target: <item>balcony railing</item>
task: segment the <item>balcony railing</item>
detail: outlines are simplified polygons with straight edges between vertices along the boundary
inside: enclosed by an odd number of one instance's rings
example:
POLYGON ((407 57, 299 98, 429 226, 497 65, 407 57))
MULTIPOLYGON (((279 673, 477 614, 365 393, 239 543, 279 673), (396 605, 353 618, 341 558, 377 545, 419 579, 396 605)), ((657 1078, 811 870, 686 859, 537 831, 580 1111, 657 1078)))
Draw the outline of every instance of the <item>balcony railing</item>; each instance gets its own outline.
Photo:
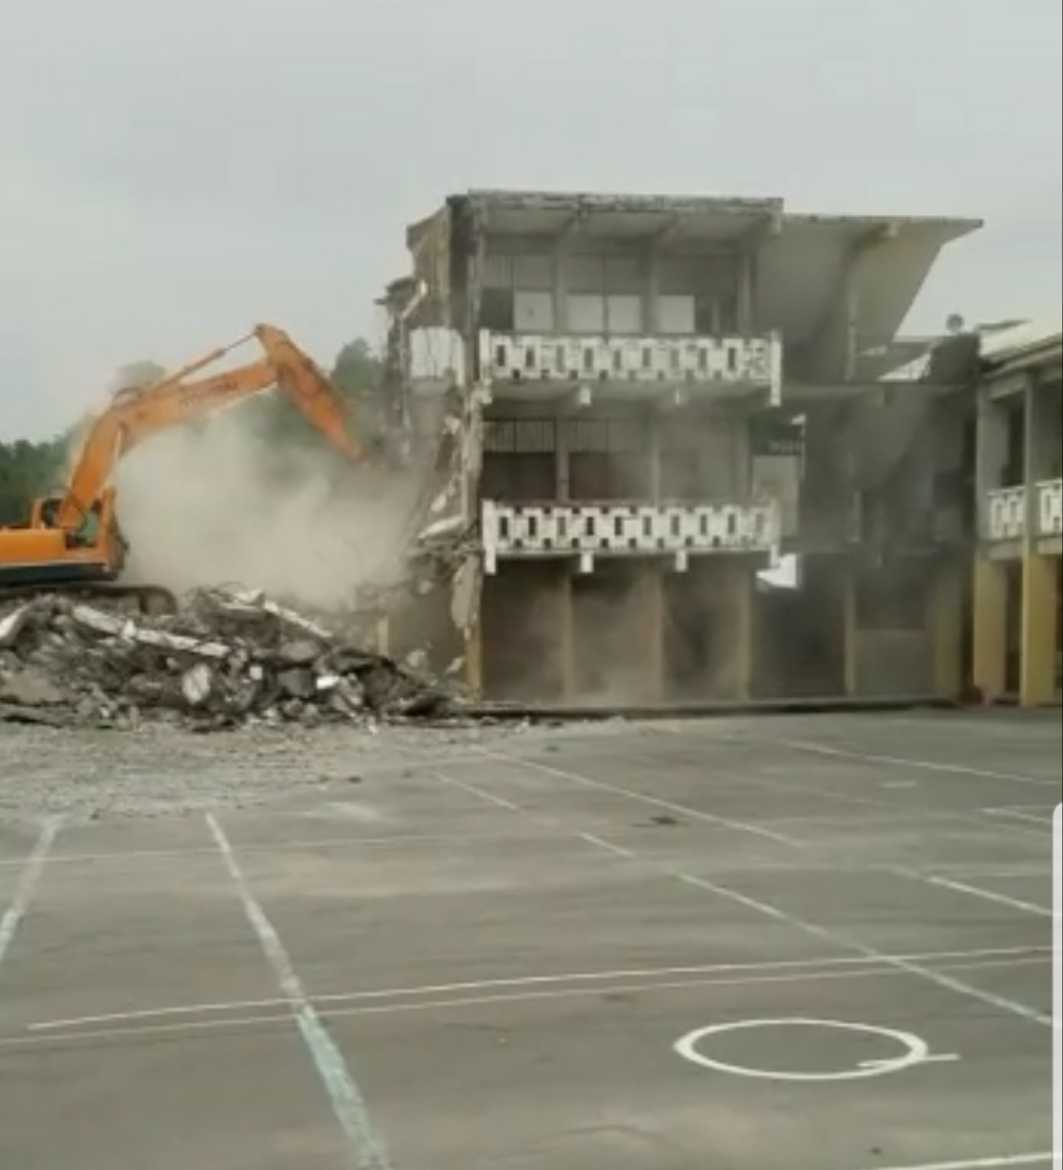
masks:
POLYGON ((512 504, 486 500, 482 504, 481 532, 486 571, 493 574, 498 558, 548 558, 579 557, 583 571, 590 571, 595 556, 617 557, 673 555, 677 569, 684 569, 689 555, 746 552, 775 552, 779 539, 778 507, 773 503, 746 505, 735 504, 615 502, 558 504, 554 502, 512 504))
POLYGON ((479 352, 481 378, 485 382, 560 382, 578 385, 605 382, 680 386, 686 384, 769 388, 773 404, 778 402, 781 384, 781 340, 776 333, 758 337, 638 336, 536 335, 480 331, 479 352))
MULTIPOLYGON (((1022 485, 988 491, 987 496, 987 533, 989 541, 1008 541, 1022 539, 1026 530, 1026 489, 1022 485)), ((1063 535, 1063 479, 1040 481, 1036 486, 1037 498, 1036 524, 1037 528, 1036 535, 1042 538, 1063 535)))
POLYGON ((1040 481, 1037 486, 1038 496, 1039 535, 1043 537, 1063 535, 1063 479, 1040 481))
POLYGON ((987 536, 990 541, 1007 541, 1021 539, 1025 532, 1026 495, 1024 486, 1015 486, 987 491, 987 536))

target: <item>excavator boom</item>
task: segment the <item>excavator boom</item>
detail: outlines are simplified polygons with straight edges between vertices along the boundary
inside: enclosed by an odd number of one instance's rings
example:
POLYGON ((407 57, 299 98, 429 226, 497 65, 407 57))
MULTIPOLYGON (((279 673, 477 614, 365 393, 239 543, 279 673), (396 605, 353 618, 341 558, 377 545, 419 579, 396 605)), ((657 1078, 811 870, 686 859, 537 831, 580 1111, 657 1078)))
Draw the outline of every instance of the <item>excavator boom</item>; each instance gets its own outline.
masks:
POLYGON ((65 492, 58 498, 35 501, 28 525, 0 531, 0 592, 7 586, 112 579, 121 571, 125 549, 114 512, 114 489, 109 483, 116 463, 126 452, 157 433, 210 415, 275 385, 340 454, 355 462, 364 457, 364 450, 348 429, 342 400, 314 362, 280 329, 263 323, 239 341, 209 353, 145 389, 119 390, 107 409, 90 425, 65 492), (254 335, 265 353, 259 361, 193 381, 189 377, 214 363, 254 335))

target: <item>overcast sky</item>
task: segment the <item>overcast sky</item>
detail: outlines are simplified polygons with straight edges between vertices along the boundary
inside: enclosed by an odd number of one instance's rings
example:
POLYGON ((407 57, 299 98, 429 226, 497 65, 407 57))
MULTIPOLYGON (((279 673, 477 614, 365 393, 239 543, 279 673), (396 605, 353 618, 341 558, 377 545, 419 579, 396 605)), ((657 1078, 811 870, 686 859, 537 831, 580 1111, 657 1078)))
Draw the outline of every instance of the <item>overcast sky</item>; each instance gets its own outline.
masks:
POLYGON ((147 357, 172 366, 268 320, 284 326, 325 365, 353 335, 374 335, 373 296, 405 269, 403 226, 435 209, 446 193, 479 186, 785 197, 788 210, 978 216, 987 220, 982 231, 946 248, 905 327, 937 330, 952 310, 972 322, 1010 316, 1054 317, 1060 304, 1060 0, 932 0, 660 0, 651 4, 571 0, 504 6, 477 0, 427 4, 316 0, 66 0, 31 0, 6 11, 0 92, 0 439, 50 434, 98 399, 119 363, 147 357))

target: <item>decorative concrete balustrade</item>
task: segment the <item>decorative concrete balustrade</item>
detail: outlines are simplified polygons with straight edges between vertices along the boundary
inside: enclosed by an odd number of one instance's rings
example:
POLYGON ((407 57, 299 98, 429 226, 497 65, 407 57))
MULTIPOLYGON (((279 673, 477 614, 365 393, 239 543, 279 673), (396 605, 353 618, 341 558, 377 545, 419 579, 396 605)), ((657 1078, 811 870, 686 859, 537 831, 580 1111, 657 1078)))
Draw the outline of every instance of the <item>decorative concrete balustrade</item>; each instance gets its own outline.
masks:
POLYGON ((1041 481, 1037 486, 1038 496, 1039 536, 1046 537, 1063 535, 1063 479, 1041 481))
POLYGON ((479 339, 480 378, 485 384, 525 382, 596 383, 659 383, 669 386, 688 384, 727 387, 769 388, 772 402, 778 403, 781 385, 781 341, 777 334, 754 337, 648 336, 533 335, 482 330, 479 339))
POLYGON ((592 571, 595 556, 611 557, 673 555, 676 569, 685 569, 689 555, 748 552, 773 553, 779 541, 779 524, 776 505, 770 503, 749 505, 694 503, 603 502, 599 503, 502 503, 486 500, 482 504, 481 535, 486 571, 493 574, 499 558, 580 558, 582 571, 592 571))
MULTIPOLYGON (((1026 489, 1022 485, 987 491, 987 536, 990 541, 1009 541, 1021 539, 1026 531, 1026 489)), ((1036 535, 1041 538, 1063 535, 1063 479, 1040 481, 1036 486, 1036 535)))

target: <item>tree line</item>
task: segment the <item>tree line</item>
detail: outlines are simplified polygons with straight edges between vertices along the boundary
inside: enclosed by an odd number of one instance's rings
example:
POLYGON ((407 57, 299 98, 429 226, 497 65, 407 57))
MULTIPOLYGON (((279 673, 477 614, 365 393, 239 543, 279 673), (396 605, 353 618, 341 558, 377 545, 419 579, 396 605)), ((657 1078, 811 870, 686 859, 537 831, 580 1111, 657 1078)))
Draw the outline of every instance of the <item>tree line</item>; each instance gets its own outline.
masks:
MULTIPOLYGON (((61 490, 64 484, 70 452, 77 428, 49 440, 35 443, 25 439, 0 441, 0 525, 24 523, 28 518, 33 499, 61 490)), ((364 408, 380 388, 381 364, 363 338, 357 338, 340 350, 330 372, 330 380, 351 408, 364 408)), ((321 442, 302 417, 281 395, 269 395, 265 400, 246 403, 250 416, 246 422, 277 450, 321 442)), ((143 361, 124 366, 117 372, 116 383, 123 385, 147 385, 159 379, 165 371, 155 363, 143 361)))

